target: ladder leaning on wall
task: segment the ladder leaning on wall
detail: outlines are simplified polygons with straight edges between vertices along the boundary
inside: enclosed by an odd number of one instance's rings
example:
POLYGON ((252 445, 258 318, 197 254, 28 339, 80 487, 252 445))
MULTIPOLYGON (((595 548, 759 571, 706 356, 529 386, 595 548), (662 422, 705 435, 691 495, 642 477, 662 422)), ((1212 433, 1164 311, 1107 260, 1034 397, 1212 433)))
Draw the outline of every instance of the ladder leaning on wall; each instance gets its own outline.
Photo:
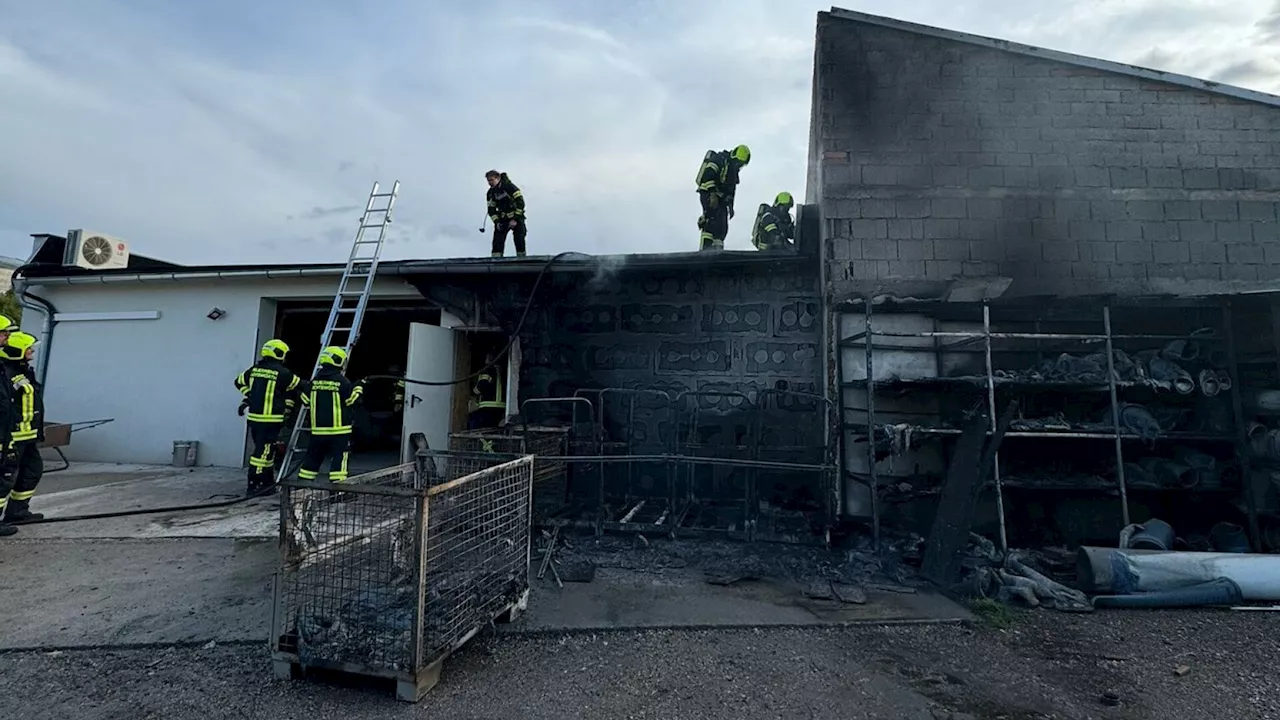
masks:
MULTIPOLYGON (((372 290, 387 231, 392 222, 392 212, 401 184, 396 180, 389 192, 380 192, 379 182, 373 184, 364 212, 361 216, 349 258, 344 268, 320 342, 320 349, 333 345, 344 347, 349 362, 351 353, 357 341, 372 290), (376 240, 366 236, 373 235, 376 230, 376 240)), ((300 406, 276 478, 277 484, 290 475, 300 439, 307 417, 307 411, 300 406)), ((310 377, 314 381, 321 367, 318 355, 310 377)))

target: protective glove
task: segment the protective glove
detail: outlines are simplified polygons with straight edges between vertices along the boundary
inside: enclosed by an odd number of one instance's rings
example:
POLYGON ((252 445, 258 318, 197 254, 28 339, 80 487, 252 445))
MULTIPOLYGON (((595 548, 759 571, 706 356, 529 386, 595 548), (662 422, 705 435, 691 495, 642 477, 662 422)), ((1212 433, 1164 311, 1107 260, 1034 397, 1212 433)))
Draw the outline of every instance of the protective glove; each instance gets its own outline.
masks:
POLYGON ((697 227, 700 229, 705 228, 706 220, 705 216, 699 216, 697 220, 697 227))
POLYGON ((732 206, 731 205, 728 209, 728 216, 731 220, 734 216, 734 210, 732 206))
POLYGON ((248 403, 243 402, 239 406, 237 412, 238 416, 242 417, 246 414, 248 403))

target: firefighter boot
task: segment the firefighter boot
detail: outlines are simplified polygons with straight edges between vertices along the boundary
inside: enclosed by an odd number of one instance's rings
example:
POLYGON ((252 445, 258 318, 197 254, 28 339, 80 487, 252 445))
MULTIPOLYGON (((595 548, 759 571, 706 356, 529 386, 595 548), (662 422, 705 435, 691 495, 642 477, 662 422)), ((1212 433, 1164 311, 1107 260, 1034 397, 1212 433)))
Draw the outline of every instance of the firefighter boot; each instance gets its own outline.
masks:
POLYGON ((27 524, 43 520, 44 515, 40 513, 34 513, 29 510, 29 500, 11 500, 8 503, 6 511, 4 516, 3 523, 7 525, 12 526, 27 524))
POLYGON ((0 537, 5 537, 14 535, 18 532, 18 528, 11 525, 0 523, 0 537))

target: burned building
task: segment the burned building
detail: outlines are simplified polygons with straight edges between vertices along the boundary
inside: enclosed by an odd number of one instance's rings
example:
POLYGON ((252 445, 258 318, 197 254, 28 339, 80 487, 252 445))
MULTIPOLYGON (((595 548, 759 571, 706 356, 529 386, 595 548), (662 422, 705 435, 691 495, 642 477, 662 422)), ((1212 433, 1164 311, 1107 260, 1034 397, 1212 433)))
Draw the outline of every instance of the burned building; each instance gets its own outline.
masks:
POLYGON ((1250 395, 1277 382, 1271 294, 1280 286, 1280 98, 1240 88, 833 8, 818 17, 808 199, 823 210, 823 291, 829 311, 826 385, 840 400, 845 514, 927 524, 932 510, 916 508, 921 497, 936 493, 967 413, 981 411, 992 422, 1013 401, 1018 405, 994 466, 983 521, 986 531, 1026 542, 1113 541, 1123 523, 1176 516, 1187 533, 1228 532, 1219 520, 1268 533, 1268 507, 1275 505, 1264 458, 1251 458, 1249 438, 1267 434, 1271 421, 1258 414, 1250 395))
MULTIPOLYGON (((542 473, 543 520, 586 527, 824 542, 838 529, 885 523, 924 530, 932 518, 944 476, 973 417, 995 418, 1014 406, 977 518, 984 532, 1017 542, 1111 539, 1123 524, 1158 515, 1205 535, 1221 523, 1248 526, 1256 543, 1280 548, 1270 476, 1273 388, 1280 388, 1272 297, 1280 290, 1280 98, 1188 78, 834 9, 818 16, 807 196, 794 253, 727 252, 556 258, 408 260, 380 263, 350 373, 376 380, 354 442, 370 468, 405 460, 411 432, 460 451, 529 452, 569 459, 542 473), (468 428, 469 377, 492 355, 504 358, 500 375, 509 422, 482 438, 468 428), (401 409, 393 403, 388 377, 410 378, 401 409)), ((289 361, 301 372, 312 364, 342 265, 180 266, 134 255, 123 269, 87 269, 66 263, 67 238, 42 234, 21 279, 32 309, 23 325, 44 337, 50 418, 67 421, 116 418, 67 449, 75 460, 166 462, 172 442, 199 443, 202 464, 236 465, 244 459, 244 431, 230 382, 266 338, 281 337, 296 348, 289 361), (113 343, 174 362, 106 386, 100 381, 99 351, 113 343), (122 413, 137 396, 158 391, 191 399, 142 414, 122 413)))

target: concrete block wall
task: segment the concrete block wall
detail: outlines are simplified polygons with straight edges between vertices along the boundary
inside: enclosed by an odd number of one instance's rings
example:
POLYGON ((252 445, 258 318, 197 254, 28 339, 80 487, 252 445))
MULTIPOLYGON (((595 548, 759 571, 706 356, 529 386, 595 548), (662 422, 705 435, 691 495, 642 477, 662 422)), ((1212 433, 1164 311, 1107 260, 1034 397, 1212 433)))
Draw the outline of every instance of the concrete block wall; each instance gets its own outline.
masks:
POLYGON ((1121 292, 1163 292, 1186 284, 1280 280, 1280 107, 1093 67, 1065 63, 822 13, 818 23, 808 201, 823 204, 827 286, 837 296, 871 285, 998 276, 1013 277, 1010 294, 1121 292))

